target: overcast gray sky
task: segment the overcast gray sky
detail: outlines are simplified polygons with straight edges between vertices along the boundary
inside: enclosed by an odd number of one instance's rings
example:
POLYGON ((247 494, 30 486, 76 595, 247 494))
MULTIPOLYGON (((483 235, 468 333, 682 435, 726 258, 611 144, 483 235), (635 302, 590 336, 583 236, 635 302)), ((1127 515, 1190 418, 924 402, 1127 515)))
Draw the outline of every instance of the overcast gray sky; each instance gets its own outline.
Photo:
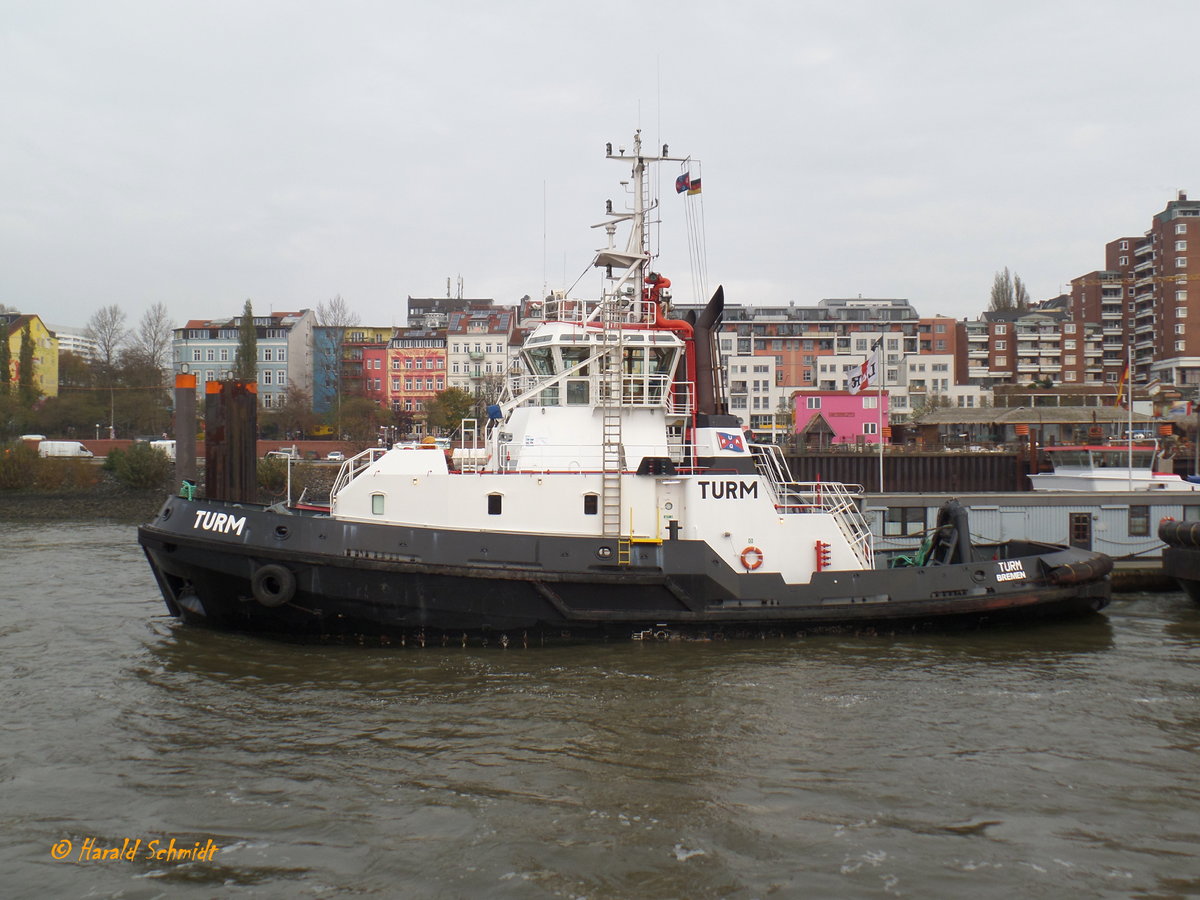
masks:
MULTIPOLYGON (((308 308, 340 293, 367 324, 401 323, 405 296, 445 296, 447 278, 463 279, 465 295, 506 302, 573 284, 599 244, 604 199, 620 204, 625 167, 603 159, 604 142, 629 145, 633 130, 699 160, 708 282, 724 284, 729 302, 812 305, 825 296, 909 297, 921 313, 974 317, 986 307, 994 272, 1007 266, 1023 278, 1035 300, 1057 295, 1073 277, 1101 267, 1106 240, 1140 233, 1180 188, 1200 197, 1195 39, 1200 3, 1166 0, 1140 6, 1102 0, 730 2, 354 2, 179 0, 0 1, 0 301, 59 325, 81 325, 102 305, 118 303, 134 321, 150 304, 164 301, 176 321, 238 314, 247 297, 258 311, 308 308)), ((676 300, 693 300, 683 204, 668 183, 664 172, 660 270, 673 278, 676 300)), ((597 277, 588 273, 573 293, 595 296, 597 277)))

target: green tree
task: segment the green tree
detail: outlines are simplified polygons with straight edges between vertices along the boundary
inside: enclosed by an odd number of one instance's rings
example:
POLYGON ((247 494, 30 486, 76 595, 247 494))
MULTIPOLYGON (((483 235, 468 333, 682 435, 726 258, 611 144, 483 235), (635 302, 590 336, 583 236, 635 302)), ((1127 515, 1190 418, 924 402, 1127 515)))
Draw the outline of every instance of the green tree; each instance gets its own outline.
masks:
POLYGON ((1012 274, 1006 266, 1003 272, 995 273, 991 294, 989 311, 1015 311, 1026 310, 1030 308, 1030 302, 1028 292, 1019 276, 1012 274))
POLYGON ((116 404, 116 423, 124 433, 143 434, 158 434, 169 429, 171 395, 165 384, 165 371, 152 355, 148 355, 135 343, 122 352, 118 374, 118 382, 123 388, 116 404))
POLYGON ((343 402, 341 419, 344 432, 354 441, 373 441, 378 437, 380 424, 386 424, 384 410, 374 401, 361 397, 347 399, 343 402))
POLYGON ((163 451, 152 447, 147 443, 135 443, 126 450, 114 449, 108 455, 103 467, 112 472, 119 482, 128 487, 137 489, 160 488, 169 483, 174 470, 174 465, 163 451))
POLYGON ((245 383, 253 383, 257 381, 257 333, 254 323, 253 311, 251 302, 248 298, 245 302, 239 329, 239 343, 236 351, 233 372, 233 379, 245 383))
POLYGON ((92 366, 87 358, 68 351, 62 351, 59 355, 59 384, 60 392, 70 389, 92 388, 94 384, 94 374, 92 366))
POLYGON ((290 381, 281 406, 263 416, 264 425, 275 424, 281 432, 294 434, 310 434, 317 424, 318 417, 312 410, 311 398, 308 392, 296 386, 294 382, 290 381))
POLYGON ((46 398, 36 411, 34 418, 34 431, 52 436, 65 435, 69 437, 91 437, 96 424, 106 420, 108 413, 104 396, 91 391, 60 391, 59 397, 46 398))
POLYGON ((29 406, 33 405, 40 393, 35 384, 34 375, 34 352, 35 346, 32 334, 31 324, 27 321, 21 335, 21 341, 18 360, 18 391, 22 403, 29 406))
POLYGON ((450 430, 458 429, 463 419, 471 416, 475 409, 476 399, 472 394, 460 388, 450 387, 434 396, 426 405, 426 421, 432 427, 450 430))
POLYGON ((11 367, 10 326, 7 322, 0 325, 0 385, 7 389, 11 383, 11 367))

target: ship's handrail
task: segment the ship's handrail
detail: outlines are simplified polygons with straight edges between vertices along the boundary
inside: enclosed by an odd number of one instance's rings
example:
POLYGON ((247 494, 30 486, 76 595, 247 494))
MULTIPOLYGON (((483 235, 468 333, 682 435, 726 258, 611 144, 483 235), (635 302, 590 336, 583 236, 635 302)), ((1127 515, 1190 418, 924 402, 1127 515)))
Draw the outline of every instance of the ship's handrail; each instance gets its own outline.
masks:
MULTIPOLYGON (((600 404, 603 398, 597 395, 605 386, 594 377, 565 373, 551 376, 515 375, 509 378, 509 390, 514 399, 508 405, 561 406, 562 392, 566 392, 567 406, 588 406, 600 404), (585 385, 587 389, 585 398, 580 403, 571 403, 570 383, 585 385)), ((620 406, 645 408, 664 407, 668 413, 676 415, 690 415, 693 407, 694 387, 691 383, 675 382, 670 374, 625 374, 620 376, 621 388, 620 406)))
POLYGON ((648 324, 656 321, 658 304, 646 299, 623 299, 607 298, 603 301, 566 298, 553 298, 545 302, 542 307, 542 318, 546 321, 556 321, 571 324, 584 324, 596 319, 596 311, 602 302, 616 302, 622 305, 614 321, 624 324, 648 324))
POLYGON ((784 515, 817 511, 827 512, 832 516, 856 555, 865 568, 873 568, 873 546, 870 528, 855 498, 863 496, 864 488, 860 485, 850 485, 839 482, 819 482, 801 483, 792 480, 779 446, 751 444, 750 448, 759 473, 770 486, 775 496, 776 510, 784 515))
POLYGON ((383 447, 370 447, 345 461, 341 466, 330 492, 330 497, 335 498, 341 490, 373 463, 388 451, 383 447))

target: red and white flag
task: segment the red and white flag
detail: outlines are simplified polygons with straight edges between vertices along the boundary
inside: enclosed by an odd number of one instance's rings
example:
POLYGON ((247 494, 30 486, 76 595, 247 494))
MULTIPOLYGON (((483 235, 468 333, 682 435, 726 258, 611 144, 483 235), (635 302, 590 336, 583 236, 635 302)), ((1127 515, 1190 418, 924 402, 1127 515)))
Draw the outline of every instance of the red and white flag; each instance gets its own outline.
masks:
POLYGON ((876 344, 870 356, 856 369, 850 371, 847 380, 847 389, 850 394, 857 394, 875 384, 877 379, 878 355, 878 344, 876 344))

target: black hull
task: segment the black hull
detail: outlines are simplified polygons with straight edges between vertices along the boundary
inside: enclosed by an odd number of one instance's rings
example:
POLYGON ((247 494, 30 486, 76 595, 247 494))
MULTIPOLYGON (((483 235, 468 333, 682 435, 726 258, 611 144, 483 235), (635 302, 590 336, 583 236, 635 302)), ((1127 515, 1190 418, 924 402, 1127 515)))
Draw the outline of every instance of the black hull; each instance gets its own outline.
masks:
POLYGON ((1163 573, 1174 579, 1194 602, 1200 603, 1200 522, 1194 521, 1181 522, 1166 520, 1159 525, 1159 537, 1166 545, 1163 551, 1163 573))
POLYGON ((702 541, 673 541, 635 546, 630 566, 614 566, 612 540, 571 536, 495 534, 344 522, 320 515, 288 513, 260 507, 170 498, 155 521, 139 529, 139 537, 171 614, 189 623, 305 639, 369 638, 398 643, 449 643, 483 635, 503 643, 612 636, 622 638, 674 635, 737 636, 839 629, 903 629, 965 626, 1094 612, 1110 600, 1108 557, 1072 549, 1030 547, 989 548, 987 556, 970 563, 855 572, 819 572, 808 585, 787 585, 777 575, 737 573, 718 559, 702 541))

